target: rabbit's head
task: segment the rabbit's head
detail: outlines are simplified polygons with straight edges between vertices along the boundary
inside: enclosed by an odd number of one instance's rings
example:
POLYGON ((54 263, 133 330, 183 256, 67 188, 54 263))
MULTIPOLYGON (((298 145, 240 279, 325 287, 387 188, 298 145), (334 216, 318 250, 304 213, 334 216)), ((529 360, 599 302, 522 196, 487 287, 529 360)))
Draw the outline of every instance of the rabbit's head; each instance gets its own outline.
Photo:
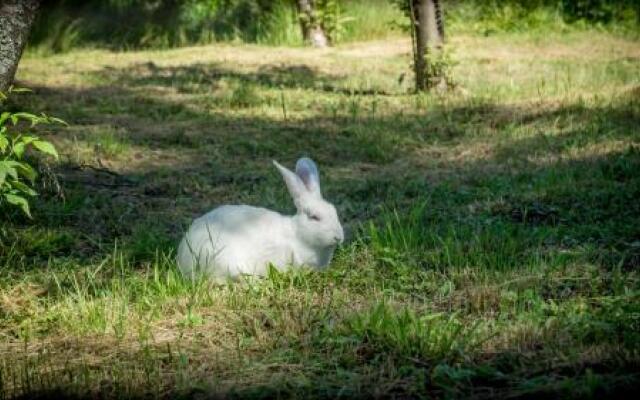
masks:
POLYGON ((311 159, 305 157, 299 159, 296 164, 295 173, 284 167, 274 160, 273 162, 282 175, 291 196, 297 209, 297 214, 294 218, 298 236, 309 246, 315 248, 333 248, 344 241, 344 232, 334 206, 323 199, 320 188, 319 174, 316 165, 311 159))

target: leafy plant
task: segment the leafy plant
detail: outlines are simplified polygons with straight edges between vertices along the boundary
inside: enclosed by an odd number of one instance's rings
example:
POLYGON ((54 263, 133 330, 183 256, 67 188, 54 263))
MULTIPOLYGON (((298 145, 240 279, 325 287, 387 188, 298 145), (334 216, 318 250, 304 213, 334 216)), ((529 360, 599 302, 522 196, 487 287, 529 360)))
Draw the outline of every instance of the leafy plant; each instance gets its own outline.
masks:
MULTIPOLYGON (((7 204, 19 207, 27 216, 31 217, 28 198, 38 195, 33 186, 37 177, 37 173, 33 166, 25 159, 25 154, 29 149, 58 159, 58 154, 54 146, 49 142, 41 139, 30 131, 35 126, 41 124, 66 123, 58 118, 48 116, 44 114, 38 115, 26 112, 19 112, 3 111, 0 115, 0 206, 7 204)), ((0 105, 6 101, 8 96, 0 92, 0 105)), ((14 89, 10 88, 8 93, 28 91, 24 89, 14 89)))
POLYGON ((446 46, 440 53, 430 57, 425 64, 426 66, 426 75, 428 78, 427 86, 430 88, 435 87, 441 82, 445 83, 447 88, 452 88, 457 85, 453 73, 454 68, 459 62, 453 57, 451 48, 446 46))

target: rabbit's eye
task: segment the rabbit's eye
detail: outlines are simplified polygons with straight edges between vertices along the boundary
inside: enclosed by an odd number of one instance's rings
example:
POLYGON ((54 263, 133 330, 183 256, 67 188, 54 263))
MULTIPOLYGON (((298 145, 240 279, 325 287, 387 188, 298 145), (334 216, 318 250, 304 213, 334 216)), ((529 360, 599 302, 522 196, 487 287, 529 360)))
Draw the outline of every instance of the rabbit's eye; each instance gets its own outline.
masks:
POLYGON ((320 221, 320 217, 317 215, 313 214, 309 214, 308 216, 311 220, 316 221, 320 221))

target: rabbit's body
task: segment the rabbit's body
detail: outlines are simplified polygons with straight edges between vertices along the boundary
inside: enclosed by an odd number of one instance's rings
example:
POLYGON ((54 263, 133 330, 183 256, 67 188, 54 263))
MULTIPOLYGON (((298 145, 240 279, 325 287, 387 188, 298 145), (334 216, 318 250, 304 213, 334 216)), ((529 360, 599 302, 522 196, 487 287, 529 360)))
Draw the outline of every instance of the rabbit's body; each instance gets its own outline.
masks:
POLYGON ((276 212, 262 208, 243 205, 224 205, 195 220, 179 246, 178 253, 178 262, 184 275, 193 275, 199 268, 213 277, 233 277, 243 274, 258 275, 262 276, 266 274, 269 263, 281 270, 291 265, 307 265, 313 267, 323 267, 327 265, 333 253, 333 249, 314 249, 299 241, 296 232, 295 216, 284 216, 276 212))
POLYGON ((330 261, 335 248, 343 239, 343 233, 334 207, 322 199, 319 189, 319 179, 313 162, 308 159, 301 159, 296 170, 297 175, 276 163, 284 177, 299 212, 293 216, 285 216, 271 210, 245 205, 227 205, 216 208, 193 222, 179 246, 177 258, 178 265, 185 276, 194 277, 199 271, 213 278, 233 278, 243 274, 264 276, 270 263, 282 270, 288 267, 305 265, 316 268, 325 267, 330 261), (307 189, 300 174, 304 177, 311 190, 307 189), (309 174, 300 168, 306 168, 308 162, 309 174))

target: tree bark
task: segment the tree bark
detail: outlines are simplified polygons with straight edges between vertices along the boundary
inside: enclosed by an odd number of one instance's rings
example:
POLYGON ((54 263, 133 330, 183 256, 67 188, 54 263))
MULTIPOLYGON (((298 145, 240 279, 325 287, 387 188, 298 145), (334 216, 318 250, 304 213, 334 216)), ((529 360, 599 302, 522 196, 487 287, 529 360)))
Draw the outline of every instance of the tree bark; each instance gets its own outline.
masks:
POLYGON ((414 54, 415 58, 414 63, 416 83, 416 91, 427 91, 430 87, 439 86, 445 83, 442 76, 438 76, 438 71, 430 67, 430 63, 440 56, 444 41, 444 29, 443 18, 439 0, 411 0, 411 9, 412 23, 414 27, 414 54))
POLYGON ((296 1, 304 42, 313 45, 311 46, 322 48, 327 47, 329 42, 326 34, 320 22, 315 11, 315 5, 313 0, 298 0, 296 1))
POLYGON ((5 92, 9 88, 13 81, 17 68, 20 59, 28 38, 31 27, 40 3, 40 0, 0 0, 0 91, 5 92))

